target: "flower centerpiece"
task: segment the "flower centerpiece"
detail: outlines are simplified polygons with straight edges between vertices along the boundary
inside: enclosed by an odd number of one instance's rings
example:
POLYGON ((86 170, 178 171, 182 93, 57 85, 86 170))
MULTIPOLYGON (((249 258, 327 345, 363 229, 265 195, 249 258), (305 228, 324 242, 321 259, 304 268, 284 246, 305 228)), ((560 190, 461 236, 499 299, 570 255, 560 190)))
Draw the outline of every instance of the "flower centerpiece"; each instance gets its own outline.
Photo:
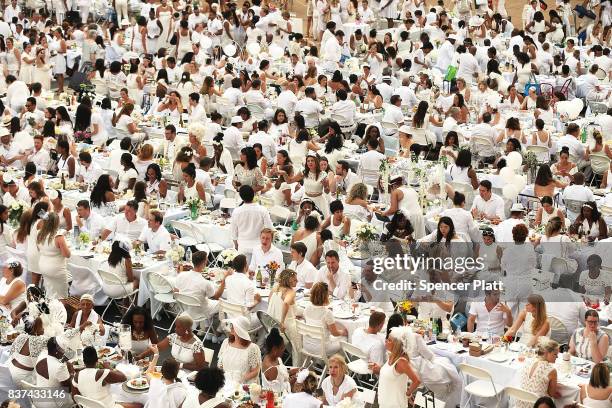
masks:
POLYGON ((169 258, 173 263, 173 264, 177 264, 180 260, 182 260, 185 254, 185 251, 183 247, 179 245, 173 245, 167 254, 169 258))
POLYGON ((93 101, 96 95, 95 94, 95 86, 90 84, 82 83, 79 88, 79 93, 77 99, 79 103, 86 97, 93 101))
POLYGON ((336 405, 337 408, 357 408, 358 405, 350 398, 347 397, 342 400, 337 404, 336 405))
POLYGON ((9 209, 9 223, 14 227, 18 226, 22 215, 26 207, 26 203, 20 200, 15 200, 11 205, 9 209))
POLYGON ((379 169, 381 180, 382 195, 386 195, 388 194, 388 190, 390 170, 389 162, 388 158, 386 158, 382 160, 379 166, 379 169))
POLYGON ((169 165, 169 161, 168 159, 164 157, 160 157, 158 160, 158 165, 159 165, 161 169, 163 169, 169 165))
POLYGON ((368 223, 365 223, 358 227, 355 233, 356 239, 356 243, 360 244, 360 249, 363 255, 369 256, 370 250, 370 243, 377 239, 378 235, 376 230, 374 226, 368 223))
POLYGON ((413 306, 412 302, 408 300, 404 300, 399 302, 398 302, 396 306, 397 311, 401 314, 405 322, 407 320, 407 316, 411 313, 413 306))
POLYGON ((270 261, 265 267, 266 272, 267 271, 270 278, 270 287, 273 287, 274 285, 276 273, 280 267, 278 263, 274 261, 270 261))
POLYGON ((88 232, 80 232, 80 233, 77 239, 79 244, 82 245, 86 245, 90 243, 91 242, 91 238, 88 232))
POLYGON ((204 208, 204 203, 201 199, 197 198, 192 198, 188 200, 187 200, 185 204, 189 207, 190 211, 191 218, 194 220, 199 216, 200 209, 204 208))
POLYGON ((538 163, 537 155, 532 151, 527 151, 523 158, 523 162, 526 167, 528 171, 528 183, 533 183, 535 179, 538 163))
POLYGON ((219 257, 222 261, 224 266, 229 267, 234 258, 238 255, 238 251, 232 248, 229 248, 224 250, 220 253, 219 257))
POLYGON ((74 136, 75 142, 80 143, 93 144, 91 137, 91 132, 88 130, 82 130, 84 131, 79 130, 74 132, 74 136))

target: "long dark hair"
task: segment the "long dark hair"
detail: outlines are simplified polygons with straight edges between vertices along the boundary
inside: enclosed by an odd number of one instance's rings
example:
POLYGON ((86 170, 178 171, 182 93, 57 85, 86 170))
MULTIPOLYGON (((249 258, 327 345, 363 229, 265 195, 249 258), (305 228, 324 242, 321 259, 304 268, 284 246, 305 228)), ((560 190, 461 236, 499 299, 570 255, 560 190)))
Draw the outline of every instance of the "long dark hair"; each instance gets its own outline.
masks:
POLYGON ((26 231, 30 234, 31 226, 33 225, 39 220, 41 219, 41 214, 49 212, 49 203, 45 201, 40 201, 36 203, 32 209, 32 214, 28 222, 25 226, 26 231))
POLYGON ((147 174, 150 169, 153 169, 156 175, 156 180, 161 181, 162 177, 162 173, 160 168, 158 164, 154 163, 151 163, 147 168, 145 175, 145 181, 147 178, 147 174))
POLYGON ((536 177, 535 181, 535 185, 544 186, 548 186, 553 180, 553 176, 550 167, 546 164, 542 164, 539 168, 536 177))
POLYGON ((2 219, 1 215, 6 211, 8 211, 8 207, 4 205, 0 204, 0 233, 3 233, 4 231, 4 226, 6 222, 2 219))
POLYGON ((121 245, 121 241, 116 241, 112 243, 111 252, 108 257, 108 264, 114 268, 123 259, 127 259, 131 258, 129 251, 124 249, 121 245))
POLYGON ((338 150, 342 149, 343 145, 343 138, 339 124, 336 122, 332 122, 328 125, 334 130, 334 135, 330 136, 327 141, 325 145, 325 153, 329 154, 333 152, 334 150, 338 150))
POLYGON ((461 149, 458 153, 456 161, 455 160, 455 165, 460 168, 468 168, 468 170, 471 166, 472 156, 470 150, 466 149, 461 149))
POLYGON ((74 130, 77 131, 83 131, 87 129, 91 124, 91 116, 92 114, 91 107, 86 105, 85 103, 80 103, 77 108, 75 117, 74 130))
POLYGON ((440 225, 445 223, 448 227, 449 225, 449 230, 446 241, 447 245, 450 245, 450 242, 455 234, 455 229, 454 224, 451 218, 447 216, 444 216, 440 218, 436 231, 436 242, 440 243, 444 238, 441 232, 440 231, 440 225))
POLYGON ((421 101, 418 106, 417 110, 413 117, 412 121, 413 123, 413 127, 418 128, 422 128, 424 125, 425 116, 426 116, 428 108, 428 103, 425 101, 421 101))
POLYGON ((414 232, 412 225, 408 219, 401 211, 397 211, 393 216, 390 221, 386 226, 387 232, 381 236, 381 241, 385 242, 390 240, 394 238, 395 233, 401 222, 405 221, 406 223, 405 230, 408 235, 412 235, 414 232))
POLYGON ((91 192, 90 197, 91 205, 97 207, 101 207, 107 201, 105 196, 106 192, 110 191, 112 192, 110 177, 108 174, 103 174, 99 176, 99 177, 91 192))
POLYGON ((121 164, 124 165, 124 162, 127 167, 135 170, 138 175, 138 171, 135 166, 133 162, 133 158, 131 154, 129 153, 123 153, 121 156, 121 164))
POLYGON ((153 327, 153 322, 149 312, 145 308, 138 306, 134 306, 128 310, 121 321, 122 324, 128 324, 131 326, 133 323, 133 317, 136 315, 140 315, 144 317, 144 326, 143 328, 145 332, 149 332, 153 327))
MULTIPOLYGON (((68 111, 67 111, 66 107, 62 106, 59 106, 56 110, 56 114, 60 113, 59 114, 60 116, 62 121, 65 121, 71 124, 72 127, 72 122, 69 115, 68 111)), ((60 120, 58 120, 57 123, 58 127, 60 124, 60 120)))
POLYGON ((246 167, 250 170, 254 169, 254 168, 258 167, 257 162, 257 158, 256 153, 253 147, 246 147, 241 150, 242 151, 240 152, 246 156, 246 162, 245 160, 246 167))

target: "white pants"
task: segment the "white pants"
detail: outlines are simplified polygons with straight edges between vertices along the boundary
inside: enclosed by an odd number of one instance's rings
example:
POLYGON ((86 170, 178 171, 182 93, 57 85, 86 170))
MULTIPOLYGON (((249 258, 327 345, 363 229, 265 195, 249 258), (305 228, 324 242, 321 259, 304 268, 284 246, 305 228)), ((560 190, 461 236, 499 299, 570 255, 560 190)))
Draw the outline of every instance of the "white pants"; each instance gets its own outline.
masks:
POLYGON ((84 24, 86 24, 88 20, 89 15, 89 11, 90 7, 88 6, 81 6, 80 8, 80 12, 81 22, 84 24))
POLYGON ((127 0, 116 0, 115 3, 115 10, 117 14, 117 20, 119 25, 121 25, 121 21, 124 19, 129 19, 128 12, 128 4, 127 0))

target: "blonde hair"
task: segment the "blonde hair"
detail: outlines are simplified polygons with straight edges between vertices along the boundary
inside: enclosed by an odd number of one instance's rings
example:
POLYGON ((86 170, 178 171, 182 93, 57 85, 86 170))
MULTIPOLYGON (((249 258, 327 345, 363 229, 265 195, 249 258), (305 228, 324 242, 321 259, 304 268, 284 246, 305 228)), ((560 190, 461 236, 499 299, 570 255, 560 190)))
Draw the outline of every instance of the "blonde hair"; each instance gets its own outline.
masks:
POLYGON ((537 333, 543 326, 547 321, 546 305, 544 300, 542 296, 537 294, 530 294, 527 299, 528 303, 535 307, 534 318, 531 327, 533 334, 537 333))
POLYGON ((47 213, 48 217, 46 220, 44 220, 41 228, 37 236, 37 244, 42 244, 46 240, 49 244, 54 239, 59 228, 59 218, 57 214, 52 212, 47 213))
POLYGON ((271 235, 274 240, 275 233, 276 235, 276 230, 271 228, 265 227, 267 228, 263 228, 260 232, 260 235, 266 233, 272 234, 271 235))
POLYGON ((328 302, 329 292, 328 285, 323 282, 316 282, 312 287, 310 293, 310 300, 312 304, 316 306, 320 306, 324 305, 328 302))
POLYGON ((183 326, 191 328, 193 325, 193 320, 190 315, 186 313, 181 313, 177 318, 175 323, 179 323, 183 326))
POLYGON ((198 123, 194 123, 188 126, 188 133, 193 135, 199 143, 201 143, 204 136, 206 130, 204 126, 202 124, 198 123))
POLYGON ((360 198, 366 200, 367 198, 367 186, 363 183, 355 183, 350 189, 347 199, 348 203, 356 198, 360 198))
POLYGON ((277 289, 284 288, 291 288, 291 284, 290 281, 292 277, 297 276, 297 274, 294 270, 290 269, 283 269, 285 270, 281 271, 278 277, 278 282, 277 289))
POLYGON ((388 339, 392 342, 392 346, 389 355, 389 364, 395 363, 399 358, 403 357, 408 360, 408 356, 404 348, 402 341, 392 336, 389 336, 388 339))
POLYGON ((149 160, 153 157, 154 149, 152 145, 147 143, 142 146, 138 155, 139 160, 149 160))
POLYGON ((548 353, 553 352, 559 348, 559 344, 555 341, 550 339, 546 340, 544 340, 539 342, 536 347, 537 347, 536 354, 541 357, 546 353, 548 353))
POLYGON ((346 375, 348 373, 348 369, 347 364, 343 356, 342 356, 338 354, 335 354, 328 358, 328 366, 330 366, 332 362, 336 362, 341 368, 343 372, 346 375))

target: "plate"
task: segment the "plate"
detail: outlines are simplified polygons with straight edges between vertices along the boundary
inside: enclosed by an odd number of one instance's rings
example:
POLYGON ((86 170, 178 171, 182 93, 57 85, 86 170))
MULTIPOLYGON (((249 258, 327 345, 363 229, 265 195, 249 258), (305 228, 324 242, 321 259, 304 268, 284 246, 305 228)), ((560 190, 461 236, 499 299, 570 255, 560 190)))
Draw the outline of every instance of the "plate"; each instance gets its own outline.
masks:
POLYGON ((509 350, 515 352, 520 352, 524 350, 525 346, 521 343, 520 343, 512 342, 514 343, 510 343, 508 347, 509 350))
POLYGON ((349 319, 353 317, 354 316, 352 312, 349 310, 345 310, 339 309, 333 311, 333 315, 335 318, 342 319, 349 319))
POLYGON ((100 358, 107 358, 112 356, 116 354, 116 350, 112 348, 108 347, 102 347, 97 351, 99 359, 100 358))
POLYGON ((504 353, 495 353, 493 354, 492 354, 487 358, 491 361, 498 363, 502 363, 508 360, 510 358, 504 353))
POLYGON ((138 378, 127 381, 126 384, 127 387, 133 390, 140 391, 148 390, 149 388, 149 384, 147 379, 142 377, 138 378), (138 383, 140 382, 144 383, 142 384, 138 383))

